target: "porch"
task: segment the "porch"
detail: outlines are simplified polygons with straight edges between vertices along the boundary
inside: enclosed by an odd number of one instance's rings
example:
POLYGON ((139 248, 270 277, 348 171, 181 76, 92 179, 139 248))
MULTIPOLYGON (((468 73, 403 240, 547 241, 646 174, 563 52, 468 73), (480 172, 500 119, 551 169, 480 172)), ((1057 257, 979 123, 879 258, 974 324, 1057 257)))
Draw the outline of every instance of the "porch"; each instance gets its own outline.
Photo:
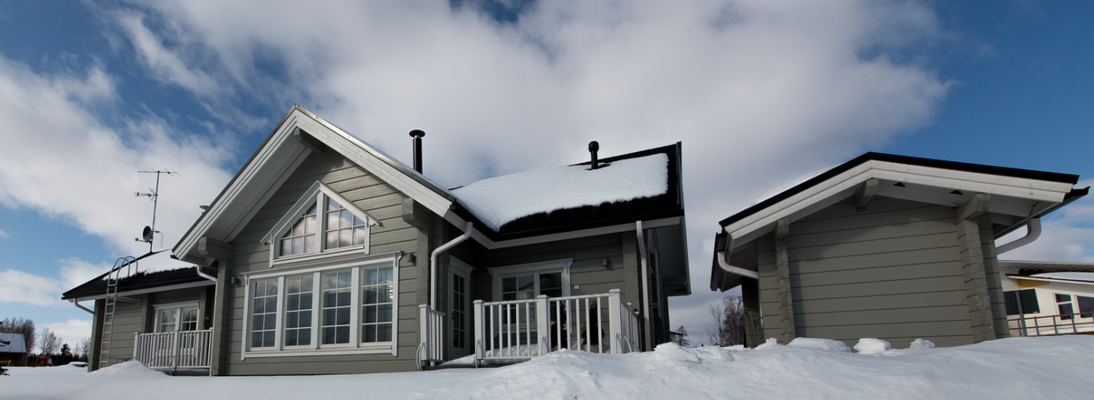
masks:
POLYGON ((208 371, 211 364, 212 329, 205 330, 185 331, 154 333, 135 333, 134 352, 134 359, 150 368, 175 373, 179 371, 208 371))
MULTIPOLYGON (((473 353, 475 366, 488 362, 519 362, 563 349, 618 354, 644 350, 639 343, 640 335, 638 318, 632 304, 622 301, 620 289, 612 289, 608 293, 572 296, 552 297, 541 295, 533 299, 486 302, 479 300, 473 302, 473 353)), ((446 325, 446 314, 420 304, 421 339, 417 359, 420 368, 424 363, 445 363, 446 325)))

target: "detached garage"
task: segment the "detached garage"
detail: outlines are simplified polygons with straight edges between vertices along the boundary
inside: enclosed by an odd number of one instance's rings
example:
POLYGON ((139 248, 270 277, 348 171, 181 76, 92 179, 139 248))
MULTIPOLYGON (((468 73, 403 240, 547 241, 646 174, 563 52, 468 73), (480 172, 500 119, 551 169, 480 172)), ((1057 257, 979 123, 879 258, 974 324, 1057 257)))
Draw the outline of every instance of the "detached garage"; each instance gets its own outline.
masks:
POLYGON ((1079 176, 875 153, 868 153, 825 172, 721 221, 714 252, 711 289, 724 291, 740 286, 747 314, 746 335, 750 347, 772 336, 784 344, 797 337, 831 338, 853 344, 862 337, 882 338, 900 346, 920 337, 942 346, 956 346, 1008 336, 1007 315, 997 255, 1032 241, 1040 230, 1039 218, 1087 194, 1089 188, 1074 189, 1079 176), (1030 233, 1022 239, 997 247, 995 239, 1026 226, 1030 233))

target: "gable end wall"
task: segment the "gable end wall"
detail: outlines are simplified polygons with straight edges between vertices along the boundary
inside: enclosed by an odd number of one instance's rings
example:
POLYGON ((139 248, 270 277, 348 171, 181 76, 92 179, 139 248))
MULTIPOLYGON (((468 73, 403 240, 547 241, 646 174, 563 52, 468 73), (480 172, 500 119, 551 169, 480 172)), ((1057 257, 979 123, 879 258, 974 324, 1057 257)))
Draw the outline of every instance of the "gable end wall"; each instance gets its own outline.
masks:
MULTIPOLYGON (((428 269, 429 254, 420 254, 419 242, 422 233, 402 219, 402 202, 408 197, 332 150, 324 153, 313 153, 297 168, 232 242, 235 250, 232 266, 234 274, 269 271, 269 247, 260 241, 315 181, 322 182, 361 210, 380 221, 380 226, 372 226, 370 236, 370 256, 403 252, 407 255, 415 255, 417 266, 405 255, 399 266, 398 320, 396 329, 398 337, 397 357, 388 353, 376 354, 295 356, 279 357, 251 357, 241 361, 245 292, 245 287, 232 287, 229 291, 231 298, 228 304, 230 333, 226 368, 228 375, 302 375, 406 371, 415 370, 414 355, 418 342, 418 265, 428 269)), ((359 251, 338 259, 349 260, 363 256, 359 251)))

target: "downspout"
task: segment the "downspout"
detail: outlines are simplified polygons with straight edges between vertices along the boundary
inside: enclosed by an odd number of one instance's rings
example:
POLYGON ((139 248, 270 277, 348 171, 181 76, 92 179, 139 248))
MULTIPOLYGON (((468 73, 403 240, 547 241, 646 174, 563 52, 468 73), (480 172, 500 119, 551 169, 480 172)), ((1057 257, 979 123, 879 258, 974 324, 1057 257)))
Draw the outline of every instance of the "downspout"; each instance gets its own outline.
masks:
POLYGON ((717 252, 716 260, 720 268, 729 273, 759 280, 758 272, 730 265, 727 260, 728 256, 732 249, 733 237, 727 233, 726 236, 725 248, 717 252))
POLYGON ((94 311, 85 307, 78 303, 78 299, 70 299, 69 301, 77 307, 93 315, 94 315, 94 311))
POLYGON ((1027 235, 1001 246, 997 246, 996 251, 997 255, 1002 254, 1021 247, 1031 243, 1037 239, 1041 233, 1041 227, 1040 218, 1030 218, 1026 224, 1027 230, 1027 235))
POLYGON ((442 253, 470 238, 473 231, 473 222, 467 222, 466 225, 465 232, 461 235, 444 244, 433 251, 430 256, 430 283, 429 288, 430 308, 434 310, 436 309, 436 283, 437 261, 438 256, 442 253))
POLYGON ((198 275, 203 278, 210 280, 216 283, 218 279, 217 278, 202 272, 201 270, 201 266, 197 265, 195 265, 195 270, 197 274, 198 275))
POLYGON ((640 219, 636 224, 637 239, 639 248, 640 261, 642 278, 642 291, 644 315, 645 339, 645 350, 648 351, 651 349, 651 339, 649 295, 648 272, 648 262, 645 243, 643 226, 640 219))

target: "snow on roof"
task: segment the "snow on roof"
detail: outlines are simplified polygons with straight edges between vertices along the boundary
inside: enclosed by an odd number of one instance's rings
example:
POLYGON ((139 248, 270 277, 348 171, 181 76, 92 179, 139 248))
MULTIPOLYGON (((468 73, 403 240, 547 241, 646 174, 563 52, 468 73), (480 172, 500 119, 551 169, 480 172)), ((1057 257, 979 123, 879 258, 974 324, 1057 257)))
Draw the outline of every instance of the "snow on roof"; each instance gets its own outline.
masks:
POLYGON ((16 333, 0 333, 0 353, 27 353, 27 350, 23 335, 16 333))
POLYGON ((565 209, 619 202, 662 195, 668 192, 668 155, 661 153, 642 157, 615 161, 592 171, 588 165, 565 166, 501 176, 482 180, 451 190, 463 205, 485 224, 496 232, 505 224, 527 216, 565 209))

